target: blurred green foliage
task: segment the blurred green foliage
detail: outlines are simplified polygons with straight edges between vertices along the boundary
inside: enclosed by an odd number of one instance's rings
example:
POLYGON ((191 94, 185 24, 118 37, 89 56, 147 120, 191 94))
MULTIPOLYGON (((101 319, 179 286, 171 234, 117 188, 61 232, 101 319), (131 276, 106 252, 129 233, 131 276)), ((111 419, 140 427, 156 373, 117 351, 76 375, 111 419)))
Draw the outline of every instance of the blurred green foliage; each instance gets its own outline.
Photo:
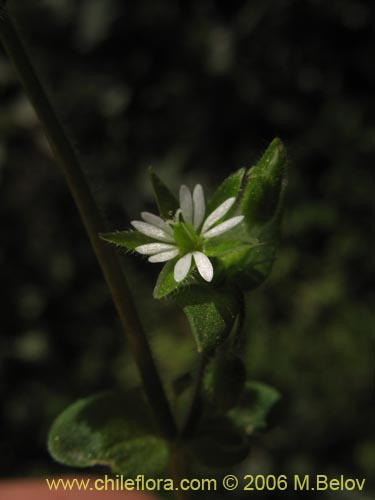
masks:
MULTIPOLYGON (((374 326, 371 283, 373 237, 373 173, 375 134, 371 111, 375 74, 372 55, 375 40, 370 21, 371 2, 350 0, 214 1, 142 0, 138 2, 115 0, 13 0, 8 3, 56 107, 81 156, 92 187, 111 228, 125 229, 142 208, 155 209, 146 170, 150 164, 171 186, 201 182, 211 192, 232 170, 253 165, 272 138, 278 135, 286 142, 291 161, 282 246, 270 281, 247 298, 247 351, 250 377, 275 385, 283 395, 273 428, 255 444, 245 472, 322 473, 369 477, 375 466, 375 437, 371 423, 373 402, 374 326)), ((41 129, 5 56, 0 52, 0 202, 1 234, 0 259, 2 288, 0 346, 1 435, 0 458, 2 476, 37 475, 65 470, 49 458, 45 444, 48 427, 59 411, 78 398, 114 386, 135 385, 138 380, 111 303, 69 193, 51 157, 41 129)), ((138 259, 123 257, 142 316, 166 381, 189 370, 194 360, 194 346, 185 320, 171 304, 153 302, 152 291, 159 269, 138 259)))

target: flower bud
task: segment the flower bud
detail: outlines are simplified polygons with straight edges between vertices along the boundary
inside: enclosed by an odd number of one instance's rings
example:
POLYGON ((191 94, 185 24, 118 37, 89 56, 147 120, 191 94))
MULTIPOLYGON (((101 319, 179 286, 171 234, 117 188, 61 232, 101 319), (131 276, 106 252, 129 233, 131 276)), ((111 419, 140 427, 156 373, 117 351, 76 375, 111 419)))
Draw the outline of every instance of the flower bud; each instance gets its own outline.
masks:
POLYGON ((277 211, 286 173, 286 151, 280 139, 275 138, 270 145, 256 166, 252 167, 247 174, 247 183, 244 191, 242 203, 242 212, 250 230, 255 226, 262 225, 271 220, 277 211))

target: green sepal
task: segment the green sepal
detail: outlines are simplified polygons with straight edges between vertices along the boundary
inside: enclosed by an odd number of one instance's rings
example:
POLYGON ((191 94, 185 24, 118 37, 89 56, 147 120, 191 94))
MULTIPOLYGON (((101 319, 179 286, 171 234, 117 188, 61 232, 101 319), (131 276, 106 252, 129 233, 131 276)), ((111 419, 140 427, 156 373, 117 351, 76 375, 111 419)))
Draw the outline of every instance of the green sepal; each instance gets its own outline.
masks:
POLYGON ((174 272, 175 260, 167 262, 162 269, 158 277, 153 293, 153 297, 156 299, 160 299, 168 297, 171 294, 175 292, 189 282, 189 278, 183 282, 176 282, 174 278, 174 272))
POLYGON ((173 226, 174 233, 174 238, 177 245, 180 250, 183 254, 194 250, 194 245, 196 244, 197 238, 194 228, 190 224, 183 222, 178 223, 173 226))
POLYGON ((246 224, 250 230, 255 226, 264 224, 271 220, 275 214, 278 207, 281 194, 285 184, 287 159, 285 148, 280 139, 275 138, 271 143, 257 165, 251 168, 247 175, 247 179, 241 204, 241 211, 245 217, 246 224))
POLYGON ((148 405, 139 391, 126 394, 114 392, 102 393, 79 400, 70 406, 57 417, 51 428, 48 439, 48 447, 51 454, 58 462, 75 467, 85 467, 100 464, 110 466, 113 471, 129 474, 148 474, 152 476, 160 474, 167 465, 169 452, 165 441, 157 435, 148 405))
POLYGON ((227 271, 228 279, 244 290, 251 290, 259 286, 268 278, 275 260, 280 238, 280 227, 278 219, 273 219, 267 224, 255 227, 252 232, 252 236, 257 243, 248 248, 242 247, 235 247, 232 253, 223 256, 221 260, 227 271))
POLYGON ((207 285, 194 285, 184 288, 172 298, 182 307, 188 320, 197 345, 198 352, 208 352, 212 351, 222 343, 230 333, 238 314, 240 301, 236 290, 231 288, 220 289, 207 285))
POLYGON ((130 230, 132 231, 119 231, 108 233, 104 233, 100 234, 100 238, 115 245, 120 247, 124 247, 130 250, 133 250, 137 247, 144 244, 151 243, 155 242, 155 240, 137 231, 130 230))
POLYGON ((280 399, 281 395, 276 389, 266 384, 254 381, 247 381, 245 387, 241 400, 238 406, 230 410, 227 414, 233 424, 244 431, 248 435, 252 434, 255 431, 263 429, 266 425, 266 420, 271 410, 280 399))
POLYGON ((149 172, 154 192, 155 197, 159 211, 160 215, 165 218, 172 217, 176 211, 179 207, 178 201, 169 189, 155 172, 150 167, 149 172))
POLYGON ((222 352, 215 356, 211 361, 206 370, 203 383, 203 388, 208 400, 216 409, 225 411, 231 408, 237 404, 243 391, 246 380, 246 370, 244 364, 240 358, 232 353, 222 352))
MULTIPOLYGON (((206 246, 204 253, 209 257, 217 257, 221 259, 224 264, 233 262, 235 265, 239 257, 241 260, 243 255, 247 255, 250 249, 254 247, 259 245, 259 243, 254 244, 246 243, 239 242, 235 240, 227 240, 229 241, 216 245, 206 246)), ((225 267, 229 267, 230 265, 225 265, 225 267)))
MULTIPOLYGON (((239 197, 246 170, 242 168, 237 171, 224 180, 221 185, 220 185, 207 203, 206 216, 208 215, 227 199, 232 197, 236 197, 237 201, 239 201, 239 197)), ((226 217, 227 219, 230 214, 235 208, 235 205, 231 210, 226 217)))
POLYGON ((248 234, 246 225, 242 222, 222 235, 206 240, 204 244, 203 252, 209 257, 213 257, 217 258, 217 264, 221 264, 218 267, 225 269, 228 277, 228 271, 233 265, 236 269, 242 265, 244 257, 248 254, 251 249, 259 245, 261 243, 255 238, 251 238, 248 234))
POLYGON ((228 419, 225 417, 218 417, 205 420, 201 423, 194 436, 189 444, 192 452, 196 459, 205 466, 213 468, 221 468, 234 466, 244 460, 249 452, 249 441, 246 435, 228 419))

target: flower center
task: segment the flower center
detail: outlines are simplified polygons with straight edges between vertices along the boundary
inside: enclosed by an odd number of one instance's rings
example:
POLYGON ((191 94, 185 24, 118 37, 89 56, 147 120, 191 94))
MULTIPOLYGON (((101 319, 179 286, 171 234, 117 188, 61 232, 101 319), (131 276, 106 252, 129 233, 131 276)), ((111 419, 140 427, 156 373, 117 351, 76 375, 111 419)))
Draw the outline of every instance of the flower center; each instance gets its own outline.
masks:
POLYGON ((202 250, 203 241, 192 225, 184 222, 180 222, 173 225, 174 232, 174 239, 179 249, 184 253, 202 250))

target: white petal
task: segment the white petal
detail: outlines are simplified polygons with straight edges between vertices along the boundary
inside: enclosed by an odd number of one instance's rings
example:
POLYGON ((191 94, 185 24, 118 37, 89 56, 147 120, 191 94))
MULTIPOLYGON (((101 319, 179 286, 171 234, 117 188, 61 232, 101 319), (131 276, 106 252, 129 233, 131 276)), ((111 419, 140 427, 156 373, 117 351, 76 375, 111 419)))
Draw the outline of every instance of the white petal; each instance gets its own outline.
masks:
POLYGON ((193 213, 193 205, 192 196, 190 190, 187 186, 183 185, 182 185, 180 189, 179 197, 180 201, 180 206, 185 223, 186 222, 191 224, 192 223, 193 213))
POLYGON ((176 257, 179 253, 179 249, 175 249, 170 251, 160 253, 149 257, 148 261, 152 263, 165 262, 171 260, 176 257))
POLYGON ((224 233, 231 229, 237 225, 244 219, 244 215, 239 215, 241 216, 236 216, 229 219, 209 230, 202 234, 203 237, 208 239, 211 238, 215 237, 224 233))
POLYGON ((212 281, 213 277, 213 267, 210 261, 206 255, 204 253, 200 252, 193 252, 194 259, 198 269, 199 274, 201 275, 204 280, 208 282, 212 281))
POLYGON ((131 223, 135 229, 136 229, 141 233, 157 240, 169 242, 174 242, 173 237, 169 235, 163 230, 148 223, 140 221, 131 221, 131 223))
POLYGON ((147 244, 141 245, 135 248, 135 252, 136 251, 141 254, 146 255, 151 255, 175 249, 176 247, 173 245, 168 244, 164 243, 151 243, 147 244))
POLYGON ((173 229, 162 219, 158 216, 148 212, 141 212, 141 217, 148 223, 163 230, 168 234, 173 235, 173 229))
POLYGON ((199 184, 195 186, 193 193, 193 205, 194 207, 193 224, 195 228, 199 227, 203 221, 205 213, 205 201, 204 194, 202 186, 199 184))
POLYGON ((235 202, 235 197, 231 197, 226 200, 221 204, 209 215, 205 221, 201 232, 203 233, 209 229, 227 213, 235 202))
POLYGON ((174 278, 176 282, 180 282, 185 279, 190 269, 192 258, 192 253, 188 253, 178 260, 174 268, 174 278))

